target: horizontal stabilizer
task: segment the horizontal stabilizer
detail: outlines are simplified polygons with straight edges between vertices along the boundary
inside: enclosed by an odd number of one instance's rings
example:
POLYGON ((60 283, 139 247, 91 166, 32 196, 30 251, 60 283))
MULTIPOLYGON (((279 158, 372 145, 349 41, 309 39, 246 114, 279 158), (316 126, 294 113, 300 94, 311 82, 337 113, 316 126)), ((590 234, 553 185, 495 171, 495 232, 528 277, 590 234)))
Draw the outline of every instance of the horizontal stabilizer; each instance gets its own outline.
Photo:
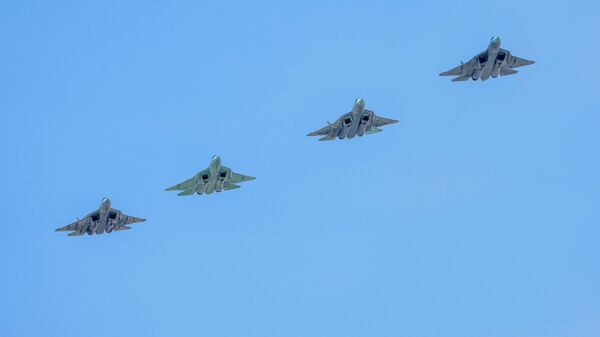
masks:
POLYGON ((365 133, 368 135, 378 133, 384 130, 381 129, 379 128, 373 128, 365 133))
POLYGON ((81 236, 84 234, 81 232, 74 231, 74 232, 69 233, 68 236, 81 236))
POLYGON ((510 68, 502 68, 500 72, 501 77, 502 76, 506 76, 511 75, 518 73, 518 71, 510 68))
POLYGON ((319 139, 319 141, 330 141, 336 139, 336 136, 332 136, 329 135, 325 136, 319 139))
POLYGON ((194 190, 190 190, 192 189, 188 190, 185 190, 182 192, 177 195, 179 196, 187 196, 192 195, 194 194, 194 190))
POLYGON ((241 186, 234 184, 227 184, 224 186, 224 190, 228 190, 237 189, 241 187, 241 186))
POLYGON ((467 74, 460 76, 453 79, 452 80, 453 82, 462 81, 467 81, 470 77, 471 79, 471 76, 467 74))
POLYGON ((131 227, 123 225, 116 225, 113 230, 116 231, 122 231, 131 229, 131 227))

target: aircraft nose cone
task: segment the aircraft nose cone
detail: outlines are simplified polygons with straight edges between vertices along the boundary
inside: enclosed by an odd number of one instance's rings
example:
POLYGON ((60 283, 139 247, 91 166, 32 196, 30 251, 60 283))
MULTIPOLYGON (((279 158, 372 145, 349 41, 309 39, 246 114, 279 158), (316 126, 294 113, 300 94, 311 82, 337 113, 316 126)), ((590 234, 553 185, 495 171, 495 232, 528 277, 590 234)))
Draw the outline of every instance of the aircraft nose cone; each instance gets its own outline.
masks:
POLYGON ((103 208, 107 208, 111 207, 111 203, 110 199, 109 199, 105 197, 105 198, 102 199, 101 206, 103 208))

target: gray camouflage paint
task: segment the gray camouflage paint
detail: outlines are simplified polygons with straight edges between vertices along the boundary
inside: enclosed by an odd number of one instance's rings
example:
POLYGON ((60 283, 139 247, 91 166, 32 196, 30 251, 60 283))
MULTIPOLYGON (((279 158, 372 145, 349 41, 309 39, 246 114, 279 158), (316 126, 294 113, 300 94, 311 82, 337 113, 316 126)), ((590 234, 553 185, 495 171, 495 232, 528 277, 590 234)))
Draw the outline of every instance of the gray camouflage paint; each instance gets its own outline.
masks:
POLYGON ((222 159, 218 156, 213 156, 208 168, 199 172, 191 178, 183 182, 165 189, 168 191, 182 191, 177 195, 184 196, 192 195, 195 193, 199 195, 204 194, 210 194, 214 192, 218 192, 241 188, 237 184, 242 182, 254 180, 256 178, 236 173, 229 168, 222 165, 222 159))
POLYGON ((361 137, 366 134, 371 134, 383 131, 379 127, 390 124, 397 123, 397 120, 390 119, 377 116, 373 111, 365 110, 365 103, 363 99, 357 98, 351 111, 343 115, 333 123, 329 124, 325 127, 310 133, 306 136, 324 136, 318 141, 327 141, 337 139, 351 139, 357 136, 361 137))
POLYGON ((68 231, 72 231, 67 236, 80 236, 86 233, 89 235, 97 234, 110 233, 113 231, 121 231, 131 229, 128 225, 145 221, 147 220, 126 215, 120 211, 111 207, 111 201, 107 198, 103 198, 101 203, 99 209, 87 215, 82 219, 63 227, 56 229, 57 232, 68 231))
POLYGON ((476 80, 481 79, 483 82, 491 77, 495 78, 499 76, 506 76, 518 73, 518 71, 513 69, 516 68, 536 63, 535 62, 514 56, 507 50, 500 48, 501 40, 499 36, 493 36, 487 49, 474 57, 468 62, 440 74, 440 76, 457 76, 451 81, 465 81, 469 79, 476 80))

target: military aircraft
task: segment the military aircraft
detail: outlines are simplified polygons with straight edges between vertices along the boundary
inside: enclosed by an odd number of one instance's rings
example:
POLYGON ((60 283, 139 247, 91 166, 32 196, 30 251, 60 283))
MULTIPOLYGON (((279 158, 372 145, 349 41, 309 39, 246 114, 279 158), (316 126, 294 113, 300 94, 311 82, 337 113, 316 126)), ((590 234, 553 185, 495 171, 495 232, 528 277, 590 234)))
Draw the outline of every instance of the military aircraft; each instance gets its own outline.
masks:
POLYGON ((166 191, 173 191, 175 190, 182 191, 177 195, 182 196, 187 196, 196 193, 199 195, 204 194, 212 194, 214 191, 219 192, 240 188, 241 186, 235 184, 247 181, 253 180, 256 178, 236 173, 229 168, 221 165, 222 162, 220 156, 213 156, 213 157, 208 168, 201 171, 191 178, 183 182, 166 189, 166 191))
POLYGON ((389 119, 377 116, 373 111, 367 110, 365 108, 365 103, 363 99, 357 98, 351 111, 343 115, 332 124, 328 122, 326 127, 310 133, 306 136, 324 136, 318 140, 321 141, 326 141, 333 140, 337 138, 342 139, 346 138, 350 139, 356 136, 362 137, 365 134, 371 134, 383 131, 378 127, 398 122, 397 120, 389 119))
POLYGON ((89 235, 97 234, 110 233, 113 231, 121 231, 130 229, 132 228, 126 225, 147 221, 144 219, 138 218, 124 214, 120 211, 111 207, 111 201, 107 198, 103 198, 101 203, 99 209, 87 215, 82 219, 63 227, 56 229, 57 232, 66 231, 73 231, 67 235, 70 236, 80 236, 86 233, 89 235))
POLYGON ((529 65, 535 62, 514 56, 507 50, 500 48, 501 41, 498 36, 493 36, 487 49, 474 57, 467 63, 461 63, 461 65, 440 74, 440 76, 458 76, 451 81, 465 81, 470 78, 474 80, 480 79, 485 82, 490 77, 495 78, 498 76, 505 76, 519 73, 513 68, 529 65))

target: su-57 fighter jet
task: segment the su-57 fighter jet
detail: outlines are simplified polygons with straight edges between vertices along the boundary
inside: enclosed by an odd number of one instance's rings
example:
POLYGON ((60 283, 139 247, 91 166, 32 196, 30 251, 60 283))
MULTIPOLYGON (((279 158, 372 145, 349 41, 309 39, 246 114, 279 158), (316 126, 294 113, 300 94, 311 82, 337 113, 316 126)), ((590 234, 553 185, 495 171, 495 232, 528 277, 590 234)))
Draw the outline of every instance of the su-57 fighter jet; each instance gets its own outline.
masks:
POLYGON ((346 138, 350 139, 356 136, 362 137, 365 134, 371 134, 383 131, 378 127, 398 122, 397 120, 389 119, 377 116, 373 111, 367 110, 365 108, 365 103, 363 99, 360 98, 355 101, 353 110, 343 115, 332 124, 328 122, 328 126, 308 134, 307 136, 324 136, 318 140, 321 141, 326 141, 333 140, 337 138, 342 139, 346 138))
POLYGON ((214 191, 219 192, 240 188, 241 186, 235 184, 247 181, 253 180, 256 178, 236 173, 229 168, 221 165, 221 159, 218 155, 213 157, 208 168, 201 171, 191 178, 179 184, 173 186, 166 189, 166 191, 171 191, 176 190, 183 191, 178 194, 180 196, 187 196, 196 193, 199 195, 204 194, 212 194, 214 191))
POLYGON ((440 76, 458 76, 451 81, 465 81, 470 78, 474 80, 481 79, 483 82, 491 77, 495 78, 500 75, 501 76, 516 74, 518 71, 513 69, 523 66, 529 65, 535 62, 514 56, 507 50, 500 48, 501 41, 498 36, 493 36, 487 49, 474 57, 467 63, 461 63, 461 65, 440 74, 440 76))
POLYGON ((105 232, 110 233, 113 231, 121 231, 131 229, 128 225, 145 221, 145 219, 138 218, 124 214, 120 211, 111 207, 111 201, 107 198, 103 198, 99 209, 85 216, 84 218, 66 226, 56 229, 56 231, 73 231, 67 235, 70 236, 80 236, 87 232, 88 235, 101 234, 105 232))

